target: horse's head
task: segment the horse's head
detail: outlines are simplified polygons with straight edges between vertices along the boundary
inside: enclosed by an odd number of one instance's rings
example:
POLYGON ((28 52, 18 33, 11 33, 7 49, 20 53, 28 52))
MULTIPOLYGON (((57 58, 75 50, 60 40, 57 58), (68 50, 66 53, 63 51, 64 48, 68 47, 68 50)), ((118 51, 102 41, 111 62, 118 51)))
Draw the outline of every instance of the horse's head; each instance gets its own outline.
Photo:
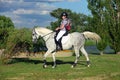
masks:
POLYGON ((40 36, 42 37, 53 32, 53 31, 46 28, 40 27, 36 27, 38 28, 34 28, 32 32, 32 40, 35 44, 40 36))
POLYGON ((36 32, 35 27, 32 31, 32 39, 33 43, 36 43, 39 37, 38 33, 36 32))

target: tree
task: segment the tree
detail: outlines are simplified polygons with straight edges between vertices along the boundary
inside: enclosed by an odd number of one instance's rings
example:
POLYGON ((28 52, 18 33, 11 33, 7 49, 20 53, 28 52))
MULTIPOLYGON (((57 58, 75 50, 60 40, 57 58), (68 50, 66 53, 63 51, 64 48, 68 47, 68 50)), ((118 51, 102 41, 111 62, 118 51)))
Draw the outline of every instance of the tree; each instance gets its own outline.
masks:
POLYGON ((114 49, 116 53, 120 51, 120 47, 119 46, 120 42, 119 38, 120 40, 119 30, 120 32, 120 1, 118 0, 106 0, 107 5, 106 3, 105 7, 106 13, 105 19, 106 17, 106 21, 108 28, 109 32, 108 33, 110 37, 110 44, 111 42, 110 46, 114 49))
POLYGON ((14 28, 14 25, 12 21, 9 17, 1 16, 0 17, 0 28, 14 28))
POLYGON ((0 45, 1 43, 0 48, 5 48, 6 44, 7 37, 9 36, 9 31, 13 29, 14 27, 14 25, 12 21, 9 17, 1 16, 0 17, 0 45))
POLYGON ((119 41, 120 37, 119 35, 120 25, 120 1, 118 0, 88 0, 89 6, 88 4, 88 8, 91 10, 92 14, 92 17, 89 22, 91 23, 92 29, 94 31, 98 32, 102 38, 101 44, 104 50, 105 44, 107 45, 107 44, 111 46, 115 51, 116 52, 118 52, 120 49, 120 48, 118 44, 120 44, 120 39, 119 41))
POLYGON ((101 52, 102 55, 104 49, 109 43, 108 28, 105 21, 105 14, 104 16, 105 12, 105 9, 104 11, 105 5, 105 0, 88 0, 88 8, 91 10, 92 16, 93 17, 89 18, 89 22, 88 20, 89 24, 90 27, 89 28, 90 30, 95 32, 99 34, 100 35, 102 39, 98 44, 97 46, 98 48, 101 52))

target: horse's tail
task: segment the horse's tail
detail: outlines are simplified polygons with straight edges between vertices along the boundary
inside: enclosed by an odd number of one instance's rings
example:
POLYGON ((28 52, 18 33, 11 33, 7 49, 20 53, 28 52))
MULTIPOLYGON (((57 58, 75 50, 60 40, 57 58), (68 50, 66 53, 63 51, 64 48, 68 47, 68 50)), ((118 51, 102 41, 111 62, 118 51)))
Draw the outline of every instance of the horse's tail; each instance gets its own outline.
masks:
POLYGON ((101 41, 101 38, 98 34, 93 32, 86 31, 84 32, 83 33, 86 39, 90 39, 94 40, 98 42, 100 39, 101 41))

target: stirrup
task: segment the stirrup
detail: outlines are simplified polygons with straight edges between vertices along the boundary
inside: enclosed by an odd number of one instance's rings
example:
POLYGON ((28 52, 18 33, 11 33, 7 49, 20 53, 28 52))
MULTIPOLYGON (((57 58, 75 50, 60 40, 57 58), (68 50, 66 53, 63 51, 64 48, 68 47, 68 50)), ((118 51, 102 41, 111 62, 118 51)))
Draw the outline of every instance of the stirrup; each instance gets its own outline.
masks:
POLYGON ((64 50, 59 46, 57 46, 56 49, 56 51, 59 51, 64 50))

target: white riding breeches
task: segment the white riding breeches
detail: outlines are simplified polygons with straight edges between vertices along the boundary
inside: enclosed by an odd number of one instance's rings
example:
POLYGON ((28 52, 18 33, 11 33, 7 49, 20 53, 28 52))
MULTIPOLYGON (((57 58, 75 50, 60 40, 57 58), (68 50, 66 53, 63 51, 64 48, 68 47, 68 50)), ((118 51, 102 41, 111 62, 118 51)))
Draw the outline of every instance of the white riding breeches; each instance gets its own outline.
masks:
POLYGON ((66 30, 60 30, 56 38, 57 42, 66 32, 66 30))

